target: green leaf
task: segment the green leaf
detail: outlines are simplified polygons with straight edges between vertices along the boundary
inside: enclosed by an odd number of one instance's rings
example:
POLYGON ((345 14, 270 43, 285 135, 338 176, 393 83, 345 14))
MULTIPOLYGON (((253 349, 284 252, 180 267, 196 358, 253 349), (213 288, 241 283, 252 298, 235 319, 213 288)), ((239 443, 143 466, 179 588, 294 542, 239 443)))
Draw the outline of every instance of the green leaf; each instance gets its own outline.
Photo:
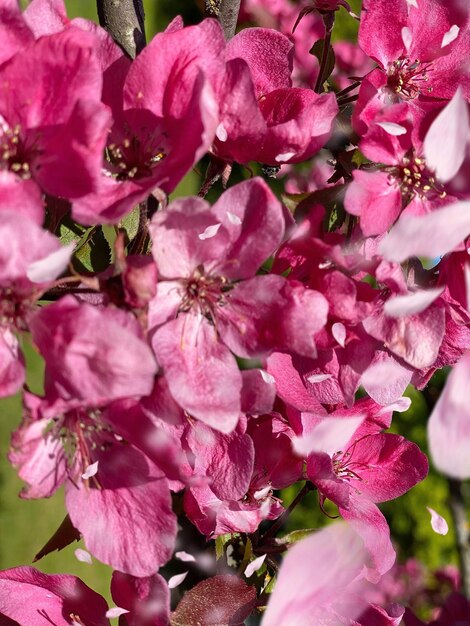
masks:
MULTIPOLYGON (((335 54, 333 49, 330 45, 327 54, 327 60, 323 76, 323 80, 326 81, 331 74, 335 66, 335 54)), ((320 66, 321 66, 324 48, 325 42, 324 38, 316 41, 312 47, 309 52, 318 59, 320 66)))
POLYGON ((301 540, 312 534, 317 529, 302 529, 293 531, 282 537, 276 539, 276 544, 288 547, 301 540))
POLYGON ((138 232, 139 227, 140 213, 140 208, 141 207, 137 206, 119 222, 119 228, 125 230, 127 237, 127 243, 130 243, 136 236, 138 232))
POLYGON ((83 243, 80 243, 76 251, 72 260, 74 266, 77 271, 83 273, 96 273, 104 271, 110 265, 112 256, 112 252, 109 244, 105 237, 101 228, 94 228, 88 233, 83 243))

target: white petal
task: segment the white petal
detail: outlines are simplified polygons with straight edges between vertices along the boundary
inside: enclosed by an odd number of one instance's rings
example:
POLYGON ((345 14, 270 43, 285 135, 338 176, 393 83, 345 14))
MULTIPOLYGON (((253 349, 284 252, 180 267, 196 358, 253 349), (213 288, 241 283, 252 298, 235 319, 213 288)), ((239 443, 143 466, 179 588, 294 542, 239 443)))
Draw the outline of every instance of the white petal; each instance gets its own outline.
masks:
POLYGON ((338 322, 333 324, 331 328, 332 334, 334 338, 340 346, 344 348, 345 344, 346 336, 346 327, 340 322, 338 322))
POLYGON ((75 557, 76 557, 78 561, 92 565, 92 559, 90 554, 85 550, 78 548, 74 551, 75 557))
POLYGON ((315 374, 308 376, 306 379, 307 381, 314 384, 323 382, 332 378, 331 374, 315 374))
POLYGON ((453 25, 444 35, 442 40, 441 47, 442 48, 448 45, 452 42, 458 37, 460 29, 458 25, 453 25))
POLYGON ((452 179, 458 172, 466 156, 466 148, 470 135, 470 126, 468 106, 460 86, 453 97, 436 118, 431 125, 424 140, 424 153, 427 165, 430 169, 434 170, 440 182, 445 183, 452 179))
POLYGON ((255 500, 260 500, 265 498, 268 496, 272 489, 270 485, 267 486, 254 492, 253 496, 255 500))
POLYGON ((446 535, 449 529, 447 521, 440 515, 436 511, 429 507, 426 507, 431 516, 431 526, 434 531, 438 534, 442 535, 446 535))
POLYGON ((278 155, 275 157, 275 161, 279 163, 287 162, 288 161, 295 156, 296 152, 285 152, 287 153, 282 153, 278 155))
POLYGON ((259 370, 264 382, 268 384, 275 384, 275 378, 270 374, 264 370, 259 370))
POLYGON ((42 259, 36 261, 29 265, 26 273, 28 278, 31 282, 38 283, 52 281, 62 274, 67 267, 76 245, 73 243, 66 246, 62 246, 58 249, 42 259))
POLYGON ((395 296, 386 301, 384 308, 384 312, 387 316, 396 318, 416 314, 422 312, 440 296, 444 290, 444 287, 425 290, 421 290, 411 294, 395 296))
POLYGON ((422 216, 412 216, 408 215, 402 216, 379 245, 378 251, 388 260, 400 263, 414 256, 422 256, 430 258, 441 256, 452 250, 470 234, 470 201, 461 201, 444 207, 422 216))
POLYGON ((181 584, 185 579, 189 571, 185 571, 187 572, 173 576, 169 579, 168 584, 169 589, 171 589, 175 588, 181 584))
POLYGON ((401 34, 404 45, 407 51, 408 53, 409 51, 411 46, 412 40, 412 35, 411 30, 407 27, 406 26, 401 29, 401 34))
POLYGON ((211 225, 206 228, 204 232, 198 235, 199 239, 202 240, 208 239, 214 237, 217 233, 221 225, 220 223, 212 225, 211 225))
POLYGON ((391 411, 395 412, 399 412, 399 413, 407 411, 410 407, 412 403, 411 398, 403 396, 403 397, 399 399, 395 402, 389 405, 383 407, 378 413, 378 415, 391 411))
POLYGON ((236 215, 233 213, 227 211, 227 215, 229 222, 235 225, 240 225, 242 222, 241 218, 236 215))
POLYGON ((222 142, 226 142, 228 137, 227 131, 226 130, 222 123, 220 123, 217 128, 216 131, 216 137, 222 142))
POLYGON ((175 557, 180 560, 184 562, 196 562, 196 558, 192 555, 184 551, 180 551, 175 553, 175 557))
POLYGON ((309 434, 292 438, 292 445, 295 453, 301 457, 306 457, 313 452, 325 452, 331 456, 336 452, 341 450, 364 420, 364 414, 352 417, 343 417, 339 418, 329 417, 324 418, 309 434))
POLYGON ((417 0, 406 0, 408 5, 409 6, 411 7, 412 6, 419 9, 417 0))
POLYGON ((378 122, 377 125, 381 127, 384 131, 393 136, 399 136, 407 133, 407 129, 404 127, 398 124, 390 122, 378 122))
POLYGON ((92 477, 97 474, 98 468, 98 461, 96 461, 88 466, 82 476, 83 479, 86 480, 92 477))
POLYGON ((122 615, 129 613, 129 611, 125 609, 119 607, 115 607, 108 610, 105 615, 108 618, 116 618, 121 616, 122 615))
POLYGON ((255 559, 255 560, 249 563, 245 570, 244 575, 248 578, 253 575, 256 571, 260 569, 263 564, 265 560, 267 555, 265 554, 255 559))

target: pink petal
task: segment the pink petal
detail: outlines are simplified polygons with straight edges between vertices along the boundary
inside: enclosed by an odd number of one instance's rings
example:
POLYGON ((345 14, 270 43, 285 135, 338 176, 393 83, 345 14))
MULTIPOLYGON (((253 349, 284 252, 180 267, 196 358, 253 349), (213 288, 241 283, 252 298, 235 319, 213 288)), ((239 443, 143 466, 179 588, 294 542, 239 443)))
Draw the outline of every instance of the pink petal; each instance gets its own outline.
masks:
POLYGON ((412 33, 410 29, 411 28, 404 26, 401 30, 401 34, 404 45, 407 52, 409 52, 412 42, 412 33))
POLYGON ((299 437, 295 437, 292 442, 294 451, 300 456, 305 458, 313 452, 325 452, 331 456, 336 452, 343 449, 345 445, 351 438, 355 432, 364 420, 365 415, 358 415, 353 417, 343 417, 339 418, 329 417, 324 418, 313 430, 306 435, 299 437))
POLYGON ((420 217, 403 215, 397 223, 379 245, 379 252, 388 260, 400 263, 414 256, 422 256, 430 258, 435 258, 443 255, 455 249, 470 233, 470 201, 460 201, 420 217))
POLYGON ((175 557, 183 562, 196 562, 196 558, 192 555, 184 551, 177 551, 179 552, 175 552, 175 557))
POLYGON ((125 609, 119 607, 115 607, 110 609, 106 612, 106 617, 109 618, 116 618, 121 616, 122 615, 129 613, 129 611, 125 609))
POLYGON ((379 415, 385 413, 390 412, 403 412, 407 411, 410 407, 412 403, 411 398, 407 397, 402 397, 395 402, 389 405, 385 406, 379 411, 379 415))
POLYGON ((467 400, 468 382, 470 378, 470 353, 466 353, 462 358, 453 368, 447 380, 444 388, 432 412, 428 422, 428 438, 430 451, 434 464, 438 470, 445 474, 458 479, 470 478, 470 405, 467 400))
POLYGON ((57 250, 51 253, 47 256, 39 260, 32 263, 27 269, 27 277, 31 282, 38 283, 52 281, 65 271, 75 248, 75 244, 73 243, 66 246, 62 246, 57 250))
POLYGON ((125 620, 126 626, 168 626, 169 622, 170 594, 167 583, 161 575, 155 574, 148 577, 134 577, 115 570, 112 575, 111 586, 112 598, 116 604, 128 610, 125 620))
POLYGON ((444 287, 440 287, 426 290, 420 290, 414 293, 410 294, 396 296, 388 299, 384 306, 384 311, 386 315, 397 318, 422 312, 440 296, 444 290, 444 287))
POLYGON ((407 130, 406 128, 398 124, 391 122, 378 122, 377 125, 384 129, 387 133, 394 136, 398 136, 406 134, 407 130))
POLYGON ((346 336, 346 327, 341 322, 337 322, 332 325, 331 331, 333 336, 340 346, 344 348, 345 344, 346 336))
POLYGON ((221 224, 217 224, 211 225, 206 228, 203 233, 199 234, 198 236, 200 240, 204 240, 209 239, 215 236, 218 232, 220 228, 221 224))
POLYGON ((253 575, 256 571, 260 569, 263 564, 265 560, 267 555, 265 554, 264 554, 250 562, 246 568, 244 572, 244 575, 248 578, 253 575))
MULTIPOLYGON (((349 525, 338 522, 314 533, 296 544, 287 552, 280 568, 275 589, 271 595, 261 623, 264 626, 293 626, 293 624, 311 624, 322 623, 325 616, 325 610, 343 604, 348 606, 348 599, 352 599, 355 591, 358 595, 363 591, 364 581, 353 583, 362 569, 367 559, 367 554, 359 537, 349 525)), ((350 611, 344 618, 355 619, 365 606, 351 604, 350 611)))
POLYGON ((401 365, 393 358, 387 358, 387 359, 375 362, 365 370, 361 378, 361 383, 368 395, 375 400, 378 404, 387 405, 399 399, 410 382, 413 373, 411 369, 407 369, 401 365))
POLYGON ((429 129, 424 140, 424 153, 427 165, 436 172, 437 178, 443 183, 450 181, 457 173, 465 159, 468 141, 470 137, 470 123, 468 109, 468 103, 460 86, 453 97, 434 120, 429 129), (442 137, 446 137, 443 143, 442 137))
POLYGON ((259 370, 262 378, 265 383, 270 384, 275 384, 275 378, 270 374, 264 370, 259 370))
POLYGON ((442 39, 441 48, 442 48, 448 45, 452 42, 458 37, 460 30, 459 26, 454 24, 444 35, 442 39))
POLYGON ((98 461, 97 461, 88 466, 83 474, 82 473, 82 477, 85 481, 92 477, 96 475, 98 471, 98 461))
POLYGON ((79 548, 74 551, 75 557, 76 557, 78 561, 86 563, 91 565, 92 563, 92 559, 90 554, 85 550, 79 548))
POLYGON ((426 507, 431 516, 431 526, 434 531, 438 534, 443 535, 447 535, 449 528, 447 521, 433 509, 429 507, 426 507))
POLYGON ((180 585, 185 579, 188 575, 188 571, 185 572, 177 575, 172 576, 169 580, 168 585, 169 589, 173 589, 180 585))

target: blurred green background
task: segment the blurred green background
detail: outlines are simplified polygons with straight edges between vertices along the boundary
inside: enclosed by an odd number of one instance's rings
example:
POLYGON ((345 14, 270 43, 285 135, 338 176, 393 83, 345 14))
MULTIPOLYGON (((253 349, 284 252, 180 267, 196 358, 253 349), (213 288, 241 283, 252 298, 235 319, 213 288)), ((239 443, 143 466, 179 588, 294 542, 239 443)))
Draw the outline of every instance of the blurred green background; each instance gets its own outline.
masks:
MULTIPOLYGON (((22 485, 6 459, 11 431, 19 423, 21 412, 19 397, 0 401, 0 569, 28 564, 57 528, 65 515, 62 492, 49 500, 25 501, 17 497, 22 485)), ((450 522, 450 512, 447 506, 448 489, 446 480, 431 470, 430 476, 413 490, 401 498, 382 507, 390 523, 393 536, 400 550, 400 559, 415 556, 431 569, 456 561, 453 528, 446 537, 438 536, 432 531, 426 505, 434 508, 450 522)), ((92 566, 79 562, 74 556, 74 549, 84 547, 80 541, 61 552, 48 555, 36 565, 45 572, 70 573, 81 577, 86 583, 109 599, 110 568, 94 561, 92 566)), ((186 23, 197 22, 201 14, 196 2, 185 0, 145 0, 147 37, 151 38, 155 32, 162 30, 175 15, 182 14, 186 23)), ((409 393, 413 401, 410 411, 395 417, 393 430, 419 444, 426 451, 426 422, 429 411, 425 395, 410 388, 409 393)), ((295 510, 289 521, 289 530, 301 528, 316 528, 328 521, 318 509, 315 494, 310 494, 301 506, 295 510)), ((28 367, 28 385, 39 393, 43 367, 40 359, 25 340, 24 346, 28 367)), ((334 39, 354 39, 358 25, 342 10, 338 14, 334 39)), ((96 20, 95 0, 69 0, 67 4, 70 17, 81 16, 96 20)), ((175 195, 188 195, 197 191, 201 179, 192 171, 179 187, 175 195)), ((299 489, 295 485, 283 494, 288 505, 299 489)), ((442 377, 435 382, 434 390, 438 390, 443 381, 442 377)), ((359 13, 359 1, 351 3, 355 11, 359 13)))

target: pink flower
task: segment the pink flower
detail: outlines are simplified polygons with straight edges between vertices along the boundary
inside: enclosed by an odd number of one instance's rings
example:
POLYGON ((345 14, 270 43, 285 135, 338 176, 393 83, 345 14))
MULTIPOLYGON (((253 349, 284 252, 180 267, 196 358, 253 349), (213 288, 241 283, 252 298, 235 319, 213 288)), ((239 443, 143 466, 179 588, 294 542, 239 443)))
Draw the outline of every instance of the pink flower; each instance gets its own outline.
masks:
POLYGON ((103 598, 84 584, 80 579, 70 575, 53 575, 45 574, 31 567, 19 567, 0 572, 0 617, 8 623, 27 624, 31 626, 43 626, 51 622, 57 626, 70 626, 70 624, 88 624, 95 626, 110 626, 106 618, 107 604, 103 598))
POLYGON ((217 105, 208 79, 215 74, 223 74, 224 65, 221 57, 225 46, 222 30, 215 20, 205 20, 200 25, 183 28, 174 28, 157 35, 134 61, 122 81, 117 80, 118 93, 108 92, 114 118, 114 124, 108 139, 100 184, 97 191, 74 203, 73 216, 82 223, 115 223, 157 187, 169 193, 200 157, 205 153, 213 139, 217 121, 217 105))
POLYGON ((175 201, 163 212, 154 217, 150 228, 153 241, 153 252, 160 278, 155 299, 150 303, 149 324, 153 334, 152 344, 174 397, 183 408, 212 427, 227 433, 234 429, 239 417, 242 379, 232 352, 243 357, 264 356, 277 347, 303 354, 315 354, 314 336, 324 324, 327 307, 324 298, 313 290, 306 290, 299 284, 288 282, 284 277, 255 275, 256 270, 281 242, 284 224, 281 206, 261 179, 252 179, 225 192, 212 209, 201 199, 191 198, 175 201), (306 324, 301 337, 297 331, 299 324, 306 324), (222 389, 218 382, 223 376, 225 383, 222 389))
POLYGON ((27 198, 31 213, 38 222, 42 222, 43 212, 38 189, 55 196, 74 198, 85 195, 95 188, 100 174, 101 157, 110 121, 107 109, 100 103, 102 82, 102 74, 94 51, 96 40, 92 35, 72 27, 63 32, 41 38, 18 51, 0 70, 0 81, 9 87, 2 90, 0 101, 0 139, 2 146, 0 162, 0 169, 10 173, 9 179, 3 174, 4 181, 12 191, 14 179, 19 194, 27 198))

